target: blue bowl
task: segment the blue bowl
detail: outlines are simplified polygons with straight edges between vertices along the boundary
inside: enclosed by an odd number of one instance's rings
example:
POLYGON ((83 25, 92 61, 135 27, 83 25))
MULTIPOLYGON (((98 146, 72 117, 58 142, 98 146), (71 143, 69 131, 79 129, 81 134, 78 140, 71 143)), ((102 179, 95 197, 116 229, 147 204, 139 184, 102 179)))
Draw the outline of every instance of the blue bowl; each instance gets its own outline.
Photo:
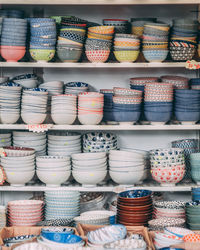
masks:
POLYGON ((115 121, 120 122, 135 122, 139 120, 141 112, 134 111, 134 112, 117 111, 113 111, 113 116, 115 121))
POLYGON ((103 120, 106 121, 115 121, 114 114, 113 116, 113 111, 104 111, 103 116, 103 120))
POLYGON ((80 236, 79 238, 75 237, 70 237, 73 236, 74 230, 69 228, 43 228, 41 232, 42 237, 43 237, 49 240, 56 242, 63 243, 68 243, 68 245, 70 241, 80 242, 82 239, 80 241, 80 236))
POLYGON ((139 198, 151 196, 152 192, 153 191, 148 190, 144 190, 143 189, 139 190, 130 190, 122 192, 118 194, 119 197, 128 198, 139 198))
POLYGON ((90 86, 86 83, 82 82, 69 82, 67 83, 63 86, 70 87, 86 87, 90 86))
POLYGON ((167 57, 168 53, 168 50, 143 50, 143 54, 146 60, 150 62, 160 62, 164 61, 167 57))
POLYGON ((145 87, 145 86, 136 85, 132 84, 130 84, 130 89, 135 89, 136 90, 143 91, 144 93, 145 87))
POLYGON ((50 22, 51 23, 55 23, 55 20, 51 18, 27 18, 27 20, 31 23, 29 24, 38 23, 46 23, 50 22))
POLYGON ((176 111, 174 112, 176 117, 178 121, 199 121, 200 119, 200 112, 183 112, 174 110, 176 111))
POLYGON ((27 73, 29 74, 24 74, 16 76, 13 78, 12 79, 12 80, 16 80, 31 79, 37 79, 37 76, 35 74, 31 74, 27 73))
POLYGON ((170 120, 172 113, 173 112, 155 112, 145 111, 144 109, 144 114, 146 118, 148 121, 157 122, 168 122, 170 120))

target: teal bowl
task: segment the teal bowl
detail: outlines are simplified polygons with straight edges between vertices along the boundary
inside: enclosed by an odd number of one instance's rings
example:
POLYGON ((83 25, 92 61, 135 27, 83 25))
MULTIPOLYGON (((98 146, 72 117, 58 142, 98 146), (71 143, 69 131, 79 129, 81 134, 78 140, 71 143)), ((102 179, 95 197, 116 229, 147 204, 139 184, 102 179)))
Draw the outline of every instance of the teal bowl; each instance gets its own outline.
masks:
POLYGON ((187 216, 187 223, 198 224, 200 224, 200 217, 194 216, 187 216))
POLYGON ((200 230, 200 224, 188 223, 187 222, 189 229, 194 230, 200 230))
POLYGON ((192 170, 191 172, 191 176, 194 181, 196 182, 200 182, 200 171, 192 170))
POLYGON ((82 53, 82 49, 74 49, 62 48, 58 48, 57 46, 57 55, 59 59, 63 62, 78 62, 80 60, 82 53))

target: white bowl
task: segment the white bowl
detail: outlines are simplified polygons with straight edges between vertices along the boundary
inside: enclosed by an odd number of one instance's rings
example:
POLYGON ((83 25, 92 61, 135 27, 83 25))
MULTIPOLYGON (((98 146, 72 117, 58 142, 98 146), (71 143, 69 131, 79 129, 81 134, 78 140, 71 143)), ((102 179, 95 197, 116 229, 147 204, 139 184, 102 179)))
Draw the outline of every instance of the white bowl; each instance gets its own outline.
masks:
POLYGON ((15 80, 15 82, 26 88, 33 88, 37 87, 38 81, 37 79, 23 79, 19 80, 15 80))
POLYGON ((85 160, 83 161, 87 160, 90 160, 101 159, 106 157, 106 152, 99 152, 95 153, 87 153, 73 154, 72 156, 72 160, 78 160, 80 161, 85 160))
POLYGON ((122 168, 117 167, 117 168, 109 166, 111 167, 109 169, 112 171, 140 171, 144 170, 145 166, 143 165, 138 166, 134 167, 135 166, 131 167, 120 167, 122 168))
POLYGON ((84 160, 86 159, 80 160, 72 160, 73 165, 84 166, 94 166, 102 164, 105 164, 107 161, 106 157, 104 158, 92 160, 88 159, 90 160, 84 160))
POLYGON ((48 186, 60 186, 60 185, 68 180, 71 174, 71 171, 55 171, 57 170, 50 171, 46 171, 36 170, 37 175, 40 180, 48 186))
POLYGON ((138 184, 141 180, 143 176, 144 172, 145 171, 123 171, 125 172, 119 171, 109 171, 110 176, 112 180, 118 184, 123 185, 131 185, 138 184))
POLYGON ((35 171, 19 171, 16 169, 15 171, 11 171, 5 170, 5 171, 7 178, 7 182, 11 184, 11 186, 23 186, 32 179, 35 173, 35 171))
POLYGON ((58 168, 59 166, 59 168, 71 166, 71 165, 70 161, 69 163, 61 163, 63 162, 59 163, 41 163, 37 162, 36 164, 38 168, 50 168, 48 169, 58 168))
POLYGON ((144 154, 139 152, 140 151, 130 151, 114 150, 110 150, 110 152, 109 152, 111 156, 119 156, 124 157, 130 159, 142 159, 144 158, 144 154))
POLYGON ((99 124, 102 120, 103 116, 103 113, 98 114, 90 113, 92 114, 88 113, 85 114, 81 113, 83 114, 78 114, 78 118, 81 124, 86 125, 95 125, 99 124))
POLYGON ((13 143, 19 145, 23 145, 25 147, 30 146, 28 147, 36 146, 34 147, 38 146, 41 146, 45 144, 46 144, 46 137, 45 139, 31 140, 32 139, 28 137, 27 140, 18 140, 14 138, 13 141, 13 143))
POLYGON ((0 119, 2 124, 13 124, 17 122, 19 120, 20 116, 19 112, 14 113, 13 111, 13 113, 11 112, 7 113, 9 112, 5 112, 1 111, 0 114, 0 119))
POLYGON ((73 170, 75 170, 80 171, 78 170, 83 171, 88 171, 86 170, 90 171, 93 170, 95 171, 98 170, 96 171, 101 170, 105 170, 107 169, 107 165, 106 164, 102 165, 87 166, 74 165, 73 163, 73 170))
POLYGON ((59 113, 52 113, 51 116, 52 119, 55 124, 62 125, 69 125, 73 124, 76 119, 76 112, 75 114, 59 113))
POLYGON ((1 161, 3 160, 7 162, 9 161, 13 162, 14 160, 17 164, 18 163, 26 161, 30 161, 35 159, 35 155, 33 153, 32 155, 24 156, 20 157, 18 156, 14 157, 16 156, 10 156, 4 157, 6 156, 1 156, 1 161))
POLYGON ((72 174, 73 176, 76 181, 84 185, 88 185, 88 186, 92 185, 92 186, 97 184, 103 181, 107 174, 107 171, 103 170, 104 171, 92 171, 94 170, 88 171, 74 171, 73 169, 72 174))
POLYGON ((134 166, 136 167, 142 165, 146 164, 145 163, 145 162, 144 160, 138 161, 134 162, 136 161, 121 161, 117 160, 119 161, 115 160, 117 161, 111 160, 109 160, 109 166, 112 167, 134 167, 134 166))
POLYGON ((36 157, 36 161, 38 162, 45 163, 56 162, 54 163, 61 162, 70 162, 70 157, 65 157, 55 156, 57 157, 53 156, 44 156, 40 157, 36 157))
POLYGON ((40 113, 34 113, 30 112, 28 113, 23 112, 21 113, 22 121, 23 119, 24 123, 29 124, 42 124, 46 118, 46 114, 40 113))

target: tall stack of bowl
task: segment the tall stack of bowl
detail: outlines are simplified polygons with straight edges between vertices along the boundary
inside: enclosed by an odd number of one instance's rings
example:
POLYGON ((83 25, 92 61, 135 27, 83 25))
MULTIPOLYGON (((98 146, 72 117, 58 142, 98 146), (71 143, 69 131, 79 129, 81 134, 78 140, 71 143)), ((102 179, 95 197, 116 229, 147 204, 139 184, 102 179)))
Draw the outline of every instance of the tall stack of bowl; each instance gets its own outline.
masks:
POLYGON ((151 171, 152 177, 153 179, 161 184, 161 186, 175 186, 176 183, 180 182, 183 178, 185 174, 185 164, 184 153, 183 149, 177 148, 171 148, 167 149, 161 149, 151 150, 150 153, 151 171))
POLYGON ((182 148, 184 150, 184 154, 186 167, 185 180, 191 180, 191 175, 190 158, 190 154, 199 152, 198 145, 199 145, 199 141, 196 139, 184 139, 180 140, 174 141, 172 143, 172 148, 182 148))
POLYGON ((129 25, 128 20, 122 19, 104 19, 103 21, 103 25, 108 26, 114 26, 115 28, 115 33, 124 33, 124 34, 128 33, 128 31, 129 25))
POLYGON ((146 226, 149 220, 151 220, 153 207, 152 203, 152 199, 151 196, 152 192, 148 190, 130 190, 120 193, 119 193, 117 201, 117 222, 124 225, 129 226, 146 226))
POLYGON ((139 54, 140 42, 139 38, 137 36, 130 34, 117 34, 115 35, 114 44, 114 54, 116 59, 120 62, 133 62, 137 60, 139 54))
POLYGON ((199 216, 200 212, 200 204, 199 200, 195 201, 186 203, 186 212, 187 224, 188 228, 190 228, 192 230, 200 230, 200 220, 199 216))
POLYGON ((191 154, 190 155, 190 160, 191 174, 192 180, 196 182, 199 186, 200 182, 200 153, 193 153, 191 154))
POLYGON ((104 94, 104 102, 103 117, 103 121, 107 123, 108 124, 114 124, 116 123, 114 118, 113 111, 113 89, 100 89, 100 93, 104 94))
POLYGON ((82 54, 84 41, 85 41, 86 27, 87 26, 86 22, 84 23, 80 20, 72 20, 71 18, 63 17, 62 17, 61 21, 61 25, 59 33, 57 48, 57 55, 59 59, 63 62, 78 62, 80 59, 82 54))
POLYGON ((113 99, 113 114, 114 120, 120 123, 121 124, 132 124, 138 121, 141 113, 142 92, 143 91, 134 90, 123 88, 114 88, 113 90, 114 94, 113 99))
POLYGON ((91 62, 105 62, 107 61, 110 54, 111 46, 114 33, 114 26, 95 26, 97 27, 92 27, 88 28, 88 34, 85 46, 87 59, 91 62))
POLYGON ((144 92, 145 88, 145 85, 149 83, 154 83, 158 82, 159 78, 157 77, 133 77, 135 78, 130 78, 130 88, 133 89, 139 90, 144 92))
POLYGON ((146 60, 150 62, 160 62, 164 61, 167 57, 168 53, 168 38, 169 30, 170 28, 168 24, 160 23, 145 23, 144 27, 143 42, 143 49, 142 47, 143 54, 146 60))
POLYGON ((175 89, 174 102, 174 113, 176 117, 177 120, 183 124, 194 124, 198 121, 200 120, 200 90, 192 89, 175 89))
POLYGON ((16 18, 3 18, 3 23, 1 35, 1 56, 8 62, 16 62, 22 59, 24 56, 26 52, 26 48, 27 28, 27 20, 16 18))
POLYGON ((29 51, 32 58, 36 61, 47 62, 51 60, 54 56, 55 54, 56 36, 57 36, 56 29, 56 24, 54 19, 48 18, 31 18, 29 19, 30 25, 30 47, 29 51))
POLYGON ((145 87, 144 108, 144 114, 147 120, 151 122, 151 124, 164 124, 170 120, 172 114, 173 106, 173 88, 172 84, 164 83, 147 83, 145 87))
POLYGON ((104 99, 103 94, 96 92, 83 92, 78 95, 78 118, 81 124, 88 125, 96 125, 100 123, 103 117, 103 111, 104 99))
POLYGON ((197 45, 198 20, 186 19, 174 19, 173 22, 172 33, 170 43, 170 53, 172 60, 177 61, 184 61, 191 60, 194 56, 196 51, 197 45))
POLYGON ((136 35, 141 38, 142 38, 144 30, 144 24, 147 22, 154 22, 152 23, 156 22, 157 18, 131 18, 132 34, 136 35))

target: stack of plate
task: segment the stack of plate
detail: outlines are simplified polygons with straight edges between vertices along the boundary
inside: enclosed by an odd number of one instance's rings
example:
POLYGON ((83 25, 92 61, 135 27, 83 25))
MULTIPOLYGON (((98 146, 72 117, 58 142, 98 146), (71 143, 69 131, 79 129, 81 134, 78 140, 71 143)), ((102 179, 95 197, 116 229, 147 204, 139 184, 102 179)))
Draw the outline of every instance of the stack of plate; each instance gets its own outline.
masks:
POLYGON ((185 225, 185 219, 179 218, 161 218, 157 219, 154 219, 149 221, 148 224, 149 230, 156 231, 163 231, 165 227, 184 227, 185 225))
POLYGON ((117 136, 111 133, 97 132, 92 132, 84 135, 83 136, 83 152, 108 152, 111 150, 117 149, 117 136))
POLYGON ((35 149, 36 156, 42 156, 46 155, 46 133, 40 133, 28 132, 14 131, 13 134, 13 146, 23 147, 27 147, 28 146, 34 149, 35 149))
POLYGON ((81 213, 92 210, 101 209, 102 209, 104 204, 105 204, 105 197, 104 193, 88 192, 84 193, 81 193, 81 197, 80 206, 81 213))
POLYGON ((11 82, 9 83, 5 83, 0 86, 0 104, 1 108, 0 117, 1 123, 6 124, 13 124, 17 122, 20 116, 20 108, 21 88, 22 88, 19 84, 11 82))
POLYGON ((48 93, 46 89, 38 88, 32 88, 34 89, 29 88, 23 90, 21 108, 21 116, 24 123, 29 124, 39 124, 43 123, 46 118, 47 108, 47 103, 48 93))
POLYGON ((96 153, 90 153, 72 154, 72 164, 73 168, 72 173, 73 176, 76 181, 83 185, 92 186, 96 186, 94 185, 98 184, 104 180, 107 174, 107 160, 106 153, 104 152, 100 152, 96 153))
POLYGON ((0 136, 0 147, 11 146, 11 133, 1 133, 0 136))
POLYGON ((162 218, 162 217, 175 218, 185 218, 185 202, 179 201, 156 201, 154 204, 154 215, 155 219, 162 218))
POLYGON ((45 194, 45 201, 46 205, 45 210, 45 220, 60 219, 62 218, 67 219, 73 218, 80 215, 80 206, 79 202, 80 198, 80 193, 77 191, 46 191, 45 194))
POLYGON ((48 156, 44 156, 42 157, 37 157, 36 160, 37 169, 36 171, 38 178, 48 186, 55 187, 59 186, 63 183, 68 180, 71 174, 71 164, 70 157, 48 156))
MULTIPOLYGON (((74 220, 76 224, 80 223, 82 224, 99 225, 108 225, 110 224, 109 220, 110 216, 110 211, 90 211, 92 212, 87 212, 83 213, 79 216, 74 218, 74 220)), ((113 213, 112 211, 111 213, 113 213)))
POLYGON ((48 136, 48 155, 57 156, 71 156, 71 154, 80 153, 81 153, 81 135, 75 133, 59 132, 61 133, 56 132, 58 133, 49 133, 48 136))
POLYGON ((43 217, 43 201, 35 200, 15 200, 17 201, 12 201, 8 202, 8 220, 9 226, 33 226, 40 221, 42 221, 43 217))
POLYGON ((0 229, 6 226, 6 207, 1 205, 0 208, 0 229))

